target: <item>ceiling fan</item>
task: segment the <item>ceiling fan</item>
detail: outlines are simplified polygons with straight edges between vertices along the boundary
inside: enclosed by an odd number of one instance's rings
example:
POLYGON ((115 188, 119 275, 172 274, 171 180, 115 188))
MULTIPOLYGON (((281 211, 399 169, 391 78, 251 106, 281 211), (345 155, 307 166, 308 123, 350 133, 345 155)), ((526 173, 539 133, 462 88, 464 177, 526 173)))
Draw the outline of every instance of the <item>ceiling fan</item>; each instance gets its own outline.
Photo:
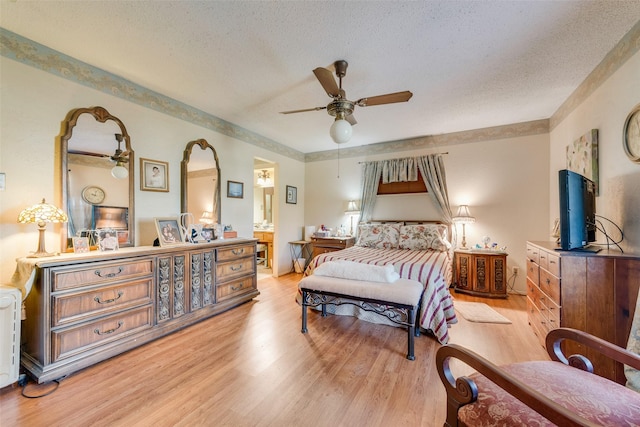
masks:
POLYGON ((113 155, 105 154, 100 154, 91 152, 74 150, 68 150, 68 154, 75 154, 95 157, 107 159, 111 162, 116 164, 111 171, 112 176, 118 179, 123 179, 128 177, 128 169, 123 165, 129 162, 129 152, 121 150, 121 144, 123 140, 123 134, 114 134, 118 146, 113 155))
POLYGON ((351 101, 346 98, 346 93, 342 88, 342 79, 346 74, 348 63, 344 60, 339 60, 334 62, 335 73, 338 78, 338 85, 336 82, 330 70, 322 67, 315 68, 313 72, 328 95, 333 99, 327 106, 287 111, 281 112, 281 114, 288 114, 312 111, 317 111, 325 109, 330 115, 335 117, 335 121, 330 130, 330 134, 333 140, 339 144, 348 142, 352 134, 352 126, 357 123, 353 115, 353 112, 356 106, 362 107, 404 102, 408 101, 413 95, 410 91, 406 91, 393 93, 358 99, 357 101, 351 101))

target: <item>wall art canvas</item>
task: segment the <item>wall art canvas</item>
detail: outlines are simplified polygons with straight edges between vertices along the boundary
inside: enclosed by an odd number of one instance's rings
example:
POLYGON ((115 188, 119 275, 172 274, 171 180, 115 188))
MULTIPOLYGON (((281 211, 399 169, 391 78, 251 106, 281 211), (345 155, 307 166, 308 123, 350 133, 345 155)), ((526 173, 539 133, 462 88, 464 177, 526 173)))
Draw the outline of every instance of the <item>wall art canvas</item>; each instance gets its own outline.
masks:
POLYGON ((598 148, 598 129, 593 129, 582 136, 566 147, 567 169, 580 174, 593 181, 595 185, 595 195, 599 196, 598 148))

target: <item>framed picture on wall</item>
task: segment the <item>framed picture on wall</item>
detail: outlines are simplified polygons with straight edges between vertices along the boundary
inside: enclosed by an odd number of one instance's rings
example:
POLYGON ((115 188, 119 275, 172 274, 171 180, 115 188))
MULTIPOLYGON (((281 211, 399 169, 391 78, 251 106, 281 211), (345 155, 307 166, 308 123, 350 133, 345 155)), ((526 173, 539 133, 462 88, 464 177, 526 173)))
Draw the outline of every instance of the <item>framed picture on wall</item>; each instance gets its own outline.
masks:
POLYGON ((238 198, 242 199, 243 197, 243 183, 241 182, 231 181, 227 181, 227 197, 232 198, 238 198))
POLYGON ((291 204, 297 204, 297 188, 292 186, 287 185, 286 188, 286 203, 291 204))
POLYGON ((159 161, 141 158, 140 163, 141 190, 145 191, 169 192, 169 187, 168 162, 159 161))

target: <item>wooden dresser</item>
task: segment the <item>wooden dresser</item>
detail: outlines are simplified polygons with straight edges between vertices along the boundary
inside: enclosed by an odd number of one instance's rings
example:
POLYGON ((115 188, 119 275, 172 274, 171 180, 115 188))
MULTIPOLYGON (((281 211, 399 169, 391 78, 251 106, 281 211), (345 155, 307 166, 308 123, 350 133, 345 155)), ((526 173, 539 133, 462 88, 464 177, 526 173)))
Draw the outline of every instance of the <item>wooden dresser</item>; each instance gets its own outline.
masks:
MULTIPOLYGON (((181 245, 167 248, 153 247, 124 248, 114 252, 94 252, 87 254, 71 254, 35 260, 36 277, 33 286, 25 301, 26 319, 23 323, 21 363, 39 383, 59 378, 243 303, 258 295, 256 276, 255 239, 226 239, 209 243, 181 245)), ((32 262, 24 259, 17 262, 25 264, 32 262)))
POLYGON ((339 250, 347 248, 353 246, 355 243, 355 237, 311 237, 312 247, 312 257, 325 253, 339 250))
POLYGON ((503 252, 484 250, 456 250, 454 253, 454 263, 455 267, 454 282, 455 291, 463 293, 472 294, 477 296, 507 298, 507 254, 503 252))
MULTIPOLYGON (((527 299, 529 323, 544 347, 544 338, 549 330, 560 326, 578 329, 589 333, 622 347, 626 347, 640 287, 640 257, 606 250, 596 253, 556 251, 556 244, 552 242, 527 242, 527 299)), ((593 352, 585 351, 581 346, 571 345, 568 354, 583 353, 594 362, 596 373, 623 384, 626 380, 622 364, 613 362, 593 352)))

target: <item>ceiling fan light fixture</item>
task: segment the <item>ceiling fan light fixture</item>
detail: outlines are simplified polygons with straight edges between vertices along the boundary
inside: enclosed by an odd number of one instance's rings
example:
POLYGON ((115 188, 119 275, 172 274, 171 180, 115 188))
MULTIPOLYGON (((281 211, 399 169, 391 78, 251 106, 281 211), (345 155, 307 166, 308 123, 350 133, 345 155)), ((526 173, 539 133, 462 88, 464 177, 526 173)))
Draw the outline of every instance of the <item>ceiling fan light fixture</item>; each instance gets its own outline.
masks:
POLYGON ((116 165, 112 168, 111 173, 114 178, 119 179, 124 179, 128 177, 128 170, 125 166, 124 168, 122 161, 118 161, 116 165))
POLYGON ((335 143, 340 144, 347 143, 351 139, 352 133, 352 127, 350 123, 342 117, 338 116, 332 125, 330 129, 330 135, 335 143))

